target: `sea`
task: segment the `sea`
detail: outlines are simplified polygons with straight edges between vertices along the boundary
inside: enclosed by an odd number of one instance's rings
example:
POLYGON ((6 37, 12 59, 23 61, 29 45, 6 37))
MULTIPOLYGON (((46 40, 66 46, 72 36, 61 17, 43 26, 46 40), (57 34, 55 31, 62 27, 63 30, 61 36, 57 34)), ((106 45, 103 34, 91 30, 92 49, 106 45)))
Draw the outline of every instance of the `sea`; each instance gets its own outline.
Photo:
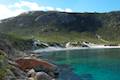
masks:
POLYGON ((59 80, 120 80, 120 51, 119 47, 118 49, 113 48, 115 49, 108 48, 106 49, 102 48, 104 49, 100 48, 102 49, 82 49, 72 50, 56 51, 44 52, 44 56, 43 54, 42 58, 46 59, 52 63, 57 65, 58 66, 60 75, 59 76, 59 80))

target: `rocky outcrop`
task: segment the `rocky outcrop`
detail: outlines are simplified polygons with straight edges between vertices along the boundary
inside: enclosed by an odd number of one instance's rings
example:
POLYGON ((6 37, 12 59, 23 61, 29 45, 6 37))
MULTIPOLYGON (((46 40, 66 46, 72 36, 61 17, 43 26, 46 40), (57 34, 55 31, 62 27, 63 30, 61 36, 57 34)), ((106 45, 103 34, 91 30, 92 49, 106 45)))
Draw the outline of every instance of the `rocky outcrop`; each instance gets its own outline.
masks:
POLYGON ((0 50, 0 80, 15 80, 20 79, 21 80, 25 80, 27 75, 26 74, 26 73, 21 70, 17 67, 17 64, 13 61, 8 58, 10 57, 6 55, 8 54, 4 52, 5 51, 0 50))
POLYGON ((19 66, 19 68, 26 72, 32 69, 33 69, 37 72, 41 72, 41 71, 46 73, 51 76, 56 78, 57 76, 58 78, 58 70, 57 66, 54 65, 45 61, 36 59, 17 59, 16 62, 19 66))
POLYGON ((57 66, 55 65, 42 60, 29 58, 23 58, 15 60, 15 63, 14 61, 9 59, 6 53, 0 50, 0 76, 0 80, 53 80, 53 79, 58 77, 57 66), (31 73, 30 73, 31 71, 32 68, 35 71, 31 73), (3 57, 1 57, 2 54, 3 57), (4 76, 3 74, 4 71, 4 76), (1 73, 2 71, 2 75, 1 73))
MULTIPOLYGON (((26 51, 31 50, 33 49, 33 40, 31 39, 23 39, 23 38, 18 36, 17 34, 17 36, 15 35, 3 33, 0 32, 0 42, 1 40, 0 44, 2 44, 2 41, 4 45, 6 44, 9 45, 10 48, 13 48, 20 51, 25 51, 28 50, 26 51)), ((1 49, 2 47, 2 46, 0 47, 1 49)), ((7 45, 6 47, 8 47, 7 45)), ((3 48, 4 48, 5 47, 3 47, 3 48)))
POLYGON ((12 65, 10 69, 8 69, 7 74, 4 78, 4 80, 27 80, 27 74, 18 68, 13 66, 12 65))
POLYGON ((35 72, 34 68, 33 70, 32 68, 28 73, 29 77, 28 80, 34 80, 32 79, 41 80, 53 80, 53 78, 51 76, 44 72, 35 72))
MULTIPOLYGON (((29 58, 24 58, 26 56, 30 56, 27 54, 32 54, 30 53, 26 53, 22 51, 18 51, 21 49, 13 48, 16 46, 9 40, 7 39, 9 38, 3 37, 1 38, 0 36, 0 80, 28 80, 28 78, 30 78, 28 74, 27 73, 29 70, 34 69, 35 71, 35 79, 32 80, 52 80, 52 79, 57 77, 58 75, 58 71, 57 66, 46 61, 40 60, 36 58, 34 59, 33 57, 29 58), (20 58, 21 56, 22 58, 20 58)), ((16 45, 17 47, 17 44, 16 45)))
POLYGON ((15 50, 9 42, 5 40, 0 39, 0 50, 4 51, 9 57, 11 57, 15 55, 15 50))
POLYGON ((0 34, 0 80, 15 80, 19 79, 24 80, 26 79, 26 73, 25 73, 17 67, 17 65, 14 61, 15 57, 19 55, 20 52, 15 49, 12 45, 8 39, 7 41, 7 36, 2 35, 2 38, 0 34))

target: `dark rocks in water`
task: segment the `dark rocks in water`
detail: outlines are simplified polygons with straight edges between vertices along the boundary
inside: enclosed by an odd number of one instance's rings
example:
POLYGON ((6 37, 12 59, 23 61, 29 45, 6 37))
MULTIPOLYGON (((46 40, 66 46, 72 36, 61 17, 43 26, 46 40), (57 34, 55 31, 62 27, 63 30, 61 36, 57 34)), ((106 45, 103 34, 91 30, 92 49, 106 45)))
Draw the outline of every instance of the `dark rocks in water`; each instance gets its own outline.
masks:
POLYGON ((59 76, 60 80, 94 80, 94 78, 92 74, 84 74, 78 75, 75 73, 74 73, 72 68, 68 65, 59 65, 60 71, 60 75, 59 76))
POLYGON ((81 80, 94 80, 94 79, 92 75, 93 74, 81 74, 80 76, 81 80))
POLYGON ((60 75, 59 76, 60 80, 81 80, 81 77, 73 72, 73 69, 68 65, 59 65, 60 71, 60 75))

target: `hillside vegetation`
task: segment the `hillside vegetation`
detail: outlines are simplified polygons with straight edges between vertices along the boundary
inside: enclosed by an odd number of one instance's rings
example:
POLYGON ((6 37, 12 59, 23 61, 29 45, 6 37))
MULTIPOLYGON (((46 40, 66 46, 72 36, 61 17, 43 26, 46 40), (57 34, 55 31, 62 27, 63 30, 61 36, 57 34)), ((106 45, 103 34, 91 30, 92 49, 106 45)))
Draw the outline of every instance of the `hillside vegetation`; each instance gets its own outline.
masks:
POLYGON ((15 36, 24 38, 26 38, 24 39, 33 37, 42 40, 40 41, 51 42, 58 42, 77 41, 88 41, 96 43, 119 43, 120 41, 120 35, 119 37, 120 31, 120 13, 119 11, 106 13, 73 13, 57 12, 51 11, 47 12, 39 11, 31 11, 29 12, 23 13, 15 17, 10 18, 2 20, 1 19, 0 28, 0 32, 6 33, 11 35, 15 35, 15 36))

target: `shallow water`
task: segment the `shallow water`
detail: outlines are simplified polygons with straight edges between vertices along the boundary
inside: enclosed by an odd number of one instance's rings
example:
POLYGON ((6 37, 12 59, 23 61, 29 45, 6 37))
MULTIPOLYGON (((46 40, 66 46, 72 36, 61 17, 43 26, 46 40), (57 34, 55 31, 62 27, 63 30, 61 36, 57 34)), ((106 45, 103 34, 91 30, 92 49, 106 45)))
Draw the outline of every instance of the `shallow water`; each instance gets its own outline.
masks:
POLYGON ((46 58, 58 65, 60 68, 60 80, 120 80, 120 49, 84 49, 82 50, 73 50, 63 51, 49 52, 46 54, 45 54, 44 58, 46 58))

